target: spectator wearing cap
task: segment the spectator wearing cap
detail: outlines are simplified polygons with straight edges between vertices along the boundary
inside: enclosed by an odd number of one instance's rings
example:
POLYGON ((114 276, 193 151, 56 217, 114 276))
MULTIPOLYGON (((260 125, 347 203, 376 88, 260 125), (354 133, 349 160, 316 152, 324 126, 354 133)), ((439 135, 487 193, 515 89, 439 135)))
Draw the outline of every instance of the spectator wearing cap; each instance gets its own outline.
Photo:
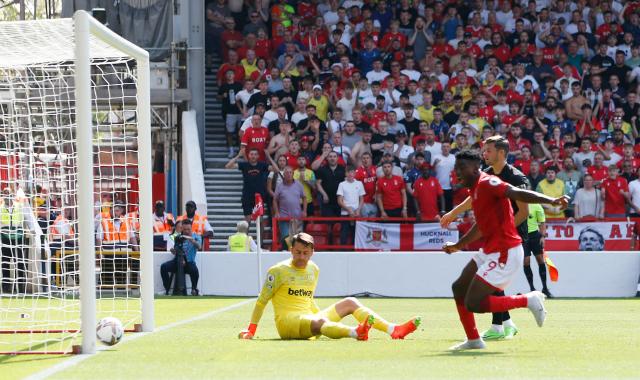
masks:
POLYGON ((204 239, 209 239, 213 238, 213 229, 209 223, 206 215, 197 212, 197 207, 194 201, 192 199, 186 203, 185 208, 185 213, 178 217, 177 220, 178 221, 190 220, 192 227, 191 229, 195 235, 196 233, 204 242, 204 239))
POLYGON ((401 176, 393 174, 393 163, 389 160, 383 162, 382 167, 383 176, 379 177, 376 184, 376 198, 378 207, 383 218, 392 217, 401 217, 405 218, 408 216, 407 211, 407 199, 405 185, 404 181, 401 176))
POLYGON ((172 214, 165 212, 165 206, 163 201, 159 200, 155 202, 155 207, 153 215, 153 241, 154 251, 166 251, 169 238, 175 225, 175 220, 172 214))
MULTIPOLYGON (((557 166, 551 166, 546 169, 544 179, 538 183, 536 190, 537 191, 548 196, 556 198, 561 196, 566 195, 566 189, 563 181, 556 178, 556 174, 560 171, 557 166)), ((564 218, 564 212, 559 207, 550 205, 543 205, 545 212, 546 218, 564 218)))
POLYGON ((227 251, 232 252, 257 252, 257 245, 251 236, 248 235, 249 225, 247 221, 243 220, 238 222, 237 223, 237 232, 228 238, 227 251))
POLYGON ((423 163, 420 168, 421 172, 421 177, 416 180, 413 185, 413 198, 415 203, 416 213, 417 220, 439 220, 440 216, 445 212, 445 206, 444 193, 438 181, 432 174, 432 167, 427 163, 423 163))
POLYGON ((313 92, 311 97, 308 102, 308 105, 314 105, 316 110, 316 115, 322 122, 326 122, 329 108, 329 101, 327 97, 323 94, 322 87, 317 84, 313 86, 313 92))
POLYGON ((112 250, 127 249, 138 250, 138 243, 135 235, 135 231, 125 214, 126 210, 125 204, 120 201, 116 201, 111 209, 111 212, 107 218, 103 217, 98 227, 96 238, 96 246, 101 247, 106 250, 112 250))
POLYGON ((606 218, 624 218, 626 215, 626 204, 631 202, 628 184, 625 178, 619 176, 619 171, 616 165, 612 165, 608 166, 608 177, 602 181, 601 185, 602 195, 602 199, 604 203, 604 212, 606 218))

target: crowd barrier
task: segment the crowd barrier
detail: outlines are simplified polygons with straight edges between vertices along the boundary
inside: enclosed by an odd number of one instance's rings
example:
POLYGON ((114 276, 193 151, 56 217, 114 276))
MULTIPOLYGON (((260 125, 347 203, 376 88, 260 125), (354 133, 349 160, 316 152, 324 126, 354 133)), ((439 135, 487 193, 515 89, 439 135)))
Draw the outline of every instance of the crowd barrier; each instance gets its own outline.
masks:
MULTIPOLYGON (((316 296, 339 297, 363 293, 393 297, 451 297, 451 284, 457 277, 462 269, 475 253, 471 252, 461 252, 450 255, 439 252, 317 252, 312 259, 320 266, 320 277, 316 296)), ((559 270, 559 282, 549 283, 551 292, 558 297, 635 297, 640 271, 640 255, 636 252, 580 252, 568 251, 548 253, 559 270)), ((257 253, 233 253, 199 252, 196 260, 200 273, 199 291, 204 295, 233 296, 256 296, 259 288, 258 280, 257 253)), ((161 264, 173 257, 170 253, 159 252, 154 255, 155 267, 155 289, 157 294, 165 294, 159 272, 161 264)), ((287 252, 263 252, 261 262, 263 275, 273 264, 291 257, 287 252)), ((507 290, 508 294, 530 291, 523 272, 507 290)), ((535 279, 537 288, 541 289, 537 275, 535 279)))
MULTIPOLYGON (((441 228, 437 221, 420 221, 413 218, 373 218, 351 217, 307 217, 295 219, 281 218, 272 218, 272 251, 281 250, 280 222, 294 222, 302 229, 315 237, 317 250, 333 251, 441 251, 443 243, 448 241, 455 242, 471 227, 471 222, 453 223, 446 229, 441 228), (347 244, 339 244, 341 231, 345 227, 344 223, 352 223, 354 231, 350 234, 347 244)), ((566 219, 548 219, 546 225, 545 251, 625 251, 631 249, 634 227, 640 234, 640 228, 636 225, 640 222, 640 218, 608 218, 600 220, 590 219, 583 219, 577 222, 566 219)), ((467 249, 474 250, 483 245, 474 244, 467 249)))

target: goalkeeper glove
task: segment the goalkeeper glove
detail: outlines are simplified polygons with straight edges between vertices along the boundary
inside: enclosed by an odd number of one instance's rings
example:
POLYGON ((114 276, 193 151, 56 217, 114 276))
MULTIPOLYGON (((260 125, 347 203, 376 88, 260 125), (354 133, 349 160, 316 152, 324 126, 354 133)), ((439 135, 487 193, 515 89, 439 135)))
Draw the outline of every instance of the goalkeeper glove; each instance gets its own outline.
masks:
POLYGON ((257 329, 257 324, 251 323, 250 323, 248 328, 244 330, 242 330, 239 334, 239 339, 252 339, 254 336, 257 329))

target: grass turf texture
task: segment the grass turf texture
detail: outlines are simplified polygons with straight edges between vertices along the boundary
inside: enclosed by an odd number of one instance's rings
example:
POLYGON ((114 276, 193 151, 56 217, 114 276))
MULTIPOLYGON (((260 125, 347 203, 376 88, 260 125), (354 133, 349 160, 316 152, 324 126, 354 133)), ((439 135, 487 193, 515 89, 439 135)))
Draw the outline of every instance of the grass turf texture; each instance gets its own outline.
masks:
MULTIPOLYGON (((148 335, 134 341, 122 343, 54 376, 58 379, 259 378, 394 378, 635 378, 639 377, 638 360, 640 356, 640 302, 636 299, 612 300, 552 300, 547 303, 549 315, 544 328, 538 328, 526 308, 511 313, 521 332, 511 341, 488 342, 486 350, 457 353, 446 352, 446 348, 464 339, 452 299, 362 299, 364 303, 391 321, 403 322, 415 314, 423 315, 423 325, 405 341, 392 341, 386 334, 372 330, 368 343, 351 340, 279 341, 270 307, 265 313, 254 342, 237 340, 238 331, 246 327, 253 303, 198 321, 148 335)), ((179 299, 163 298, 156 300, 156 316, 158 326, 189 318, 242 301, 241 299, 199 297, 179 299)), ((39 356, 35 357, 0 357, 3 379, 20 378, 46 368, 67 358, 39 356)), ((490 325, 490 314, 476 316, 480 331, 490 325)), ((322 308, 330 305, 335 299, 321 299, 317 301, 322 308)), ((349 317, 344 322, 355 326, 355 320, 349 317)))

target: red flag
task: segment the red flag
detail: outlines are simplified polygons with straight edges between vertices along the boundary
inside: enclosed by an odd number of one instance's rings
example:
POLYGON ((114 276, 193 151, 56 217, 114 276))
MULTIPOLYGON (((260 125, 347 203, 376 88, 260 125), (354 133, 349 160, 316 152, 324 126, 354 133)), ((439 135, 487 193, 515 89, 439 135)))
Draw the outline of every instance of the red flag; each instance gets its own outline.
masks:
POLYGON ((260 216, 264 215, 264 206, 262 198, 260 194, 259 193, 255 193, 255 204, 252 211, 251 218, 253 220, 255 220, 260 216))
POLYGON ((552 282, 556 282, 558 281, 559 273, 557 268, 545 251, 543 258, 544 256, 544 260, 548 267, 549 273, 550 278, 552 282))

